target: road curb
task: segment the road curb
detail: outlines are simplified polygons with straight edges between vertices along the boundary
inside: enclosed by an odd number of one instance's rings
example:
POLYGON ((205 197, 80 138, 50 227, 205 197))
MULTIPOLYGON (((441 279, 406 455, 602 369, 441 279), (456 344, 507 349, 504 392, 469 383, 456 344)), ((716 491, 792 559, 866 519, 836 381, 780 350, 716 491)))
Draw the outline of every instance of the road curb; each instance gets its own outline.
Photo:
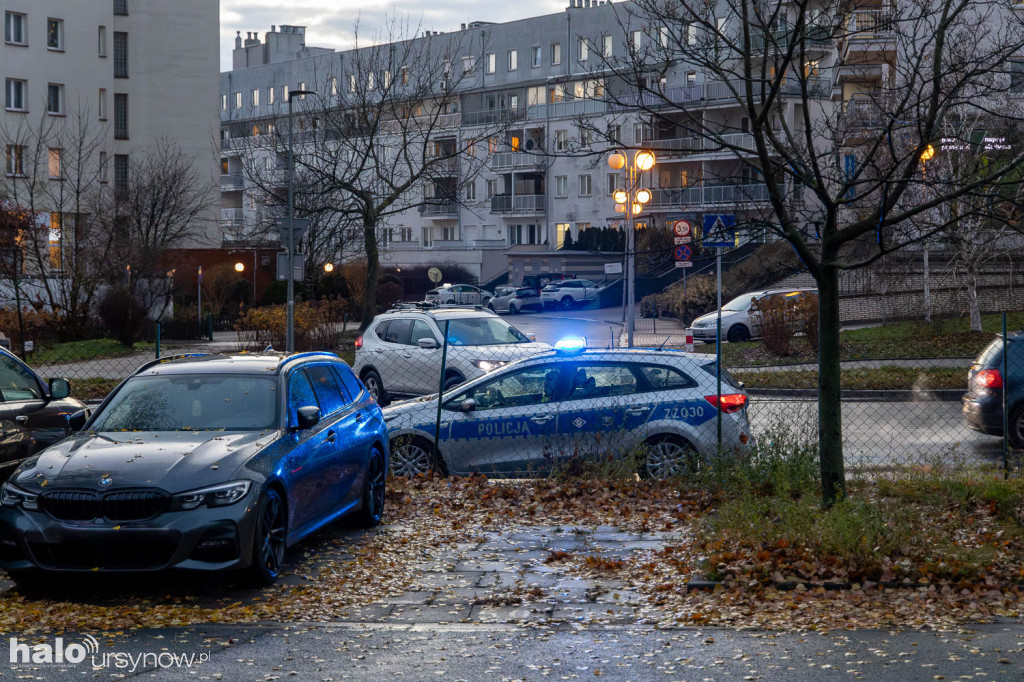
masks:
MULTIPOLYGON (((845 401, 906 402, 959 402, 964 393, 963 389, 940 389, 924 391, 904 390, 841 390, 841 399, 845 401)), ((748 395, 756 397, 794 399, 817 399, 819 392, 815 389, 785 389, 763 388, 746 388, 748 395)))

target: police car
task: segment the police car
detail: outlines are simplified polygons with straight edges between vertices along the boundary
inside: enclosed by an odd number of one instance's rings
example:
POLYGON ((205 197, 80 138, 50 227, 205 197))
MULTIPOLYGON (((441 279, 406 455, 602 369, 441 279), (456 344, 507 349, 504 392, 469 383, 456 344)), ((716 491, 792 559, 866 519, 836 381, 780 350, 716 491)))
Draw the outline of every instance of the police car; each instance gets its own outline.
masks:
POLYGON ((392 472, 409 476, 436 470, 445 474, 544 475, 561 460, 636 454, 640 476, 662 478, 689 472, 701 459, 746 448, 753 444, 747 414, 748 395, 724 369, 719 393, 714 356, 689 354, 677 351, 641 349, 586 350, 584 340, 557 343, 555 350, 509 364, 443 394, 436 450, 435 433, 438 404, 437 394, 395 404, 383 410, 389 431, 392 472), (719 415, 721 419, 721 449, 718 443, 719 415))

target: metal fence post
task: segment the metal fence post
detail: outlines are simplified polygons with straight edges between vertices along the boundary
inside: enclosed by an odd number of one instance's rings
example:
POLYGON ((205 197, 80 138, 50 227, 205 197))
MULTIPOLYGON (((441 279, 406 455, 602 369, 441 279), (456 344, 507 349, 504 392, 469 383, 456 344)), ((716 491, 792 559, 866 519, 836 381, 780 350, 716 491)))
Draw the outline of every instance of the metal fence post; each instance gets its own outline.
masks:
POLYGON ((214 328, 213 313, 209 313, 207 319, 207 337, 209 341, 213 342, 213 326, 214 328))
POLYGON ((161 355, 161 323, 156 321, 155 338, 155 359, 159 359, 161 355))
POLYGON ((1002 368, 1003 386, 1002 390, 1003 440, 1003 465, 1004 479, 1009 478, 1009 425, 1008 402, 1008 395, 1010 388, 1009 384, 1008 363, 1008 343, 1007 314, 1004 310, 1001 317, 1002 327, 1002 368))
POLYGON ((438 395, 434 437, 433 456, 433 462, 438 462, 440 457, 439 452, 440 425, 442 413, 442 405, 445 381, 446 362, 450 321, 446 319, 444 327, 444 336, 443 341, 438 395))

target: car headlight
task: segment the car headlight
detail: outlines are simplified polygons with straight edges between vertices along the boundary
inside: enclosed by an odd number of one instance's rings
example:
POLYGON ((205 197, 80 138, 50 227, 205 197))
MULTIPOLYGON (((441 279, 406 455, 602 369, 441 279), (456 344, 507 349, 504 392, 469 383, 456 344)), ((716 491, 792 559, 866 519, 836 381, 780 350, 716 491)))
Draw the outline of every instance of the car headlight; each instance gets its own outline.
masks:
POLYGON ((13 507, 21 506, 25 509, 38 509, 38 495, 23 490, 5 482, 0 489, 0 503, 2 506, 13 507))
POLYGON ((195 509, 204 504, 210 507, 228 506, 237 502, 246 496, 251 486, 251 481, 237 481, 195 490, 177 494, 173 496, 174 501, 173 508, 177 510, 190 510, 195 509))
POLYGON ((507 364, 507 362, 505 361, 474 360, 472 364, 481 370, 487 372, 507 364))

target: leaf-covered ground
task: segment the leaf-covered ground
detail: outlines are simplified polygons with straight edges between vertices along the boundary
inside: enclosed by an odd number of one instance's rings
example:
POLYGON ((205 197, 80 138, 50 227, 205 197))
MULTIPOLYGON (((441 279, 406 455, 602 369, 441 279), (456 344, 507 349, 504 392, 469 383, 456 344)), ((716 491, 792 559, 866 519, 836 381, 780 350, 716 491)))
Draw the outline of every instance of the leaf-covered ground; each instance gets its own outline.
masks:
MULTIPOLYGON (((636 620, 666 625, 711 624, 788 629, 827 629, 866 626, 939 626, 1020 615, 1024 569, 1020 534, 998 534, 1010 521, 978 516, 975 525, 961 529, 954 541, 985 549, 977 570, 957 579, 937 568, 935 575, 906 567, 895 553, 888 565, 869 552, 881 572, 869 574, 854 560, 840 567, 795 545, 755 548, 733 539, 717 547, 709 524, 722 502, 699 488, 633 481, 601 482, 584 480, 493 483, 480 477, 390 482, 386 524, 370 534, 335 527, 294 549, 290 573, 277 587, 252 591, 213 576, 151 576, 132 583, 78 585, 68 593, 22 596, 12 588, 0 593, 0 631, 53 633, 65 630, 115 632, 142 627, 176 626, 213 622, 301 622, 359 618, 359 610, 396 599, 426 583, 426 570, 485 537, 517 534, 537 527, 614 528, 633 533, 676 532, 680 540, 669 545, 638 542, 631 552, 607 557, 592 551, 568 551, 521 559, 538 570, 559 570, 582 578, 596 576, 613 581, 638 596, 636 620), (898 582, 915 574, 920 587, 894 590, 878 587, 878 581, 889 577, 898 582), (710 590, 687 589, 686 582, 712 574, 724 582, 710 590), (824 583, 857 578, 857 584, 848 589, 825 589, 824 583), (794 590, 782 590, 774 584, 779 579, 798 583, 794 590)), ((487 598, 498 604, 541 604, 532 611, 544 614, 545 590, 521 585, 504 597, 500 587, 487 598)), ((943 509, 928 507, 917 521, 942 533, 954 519, 942 520, 943 509)))

